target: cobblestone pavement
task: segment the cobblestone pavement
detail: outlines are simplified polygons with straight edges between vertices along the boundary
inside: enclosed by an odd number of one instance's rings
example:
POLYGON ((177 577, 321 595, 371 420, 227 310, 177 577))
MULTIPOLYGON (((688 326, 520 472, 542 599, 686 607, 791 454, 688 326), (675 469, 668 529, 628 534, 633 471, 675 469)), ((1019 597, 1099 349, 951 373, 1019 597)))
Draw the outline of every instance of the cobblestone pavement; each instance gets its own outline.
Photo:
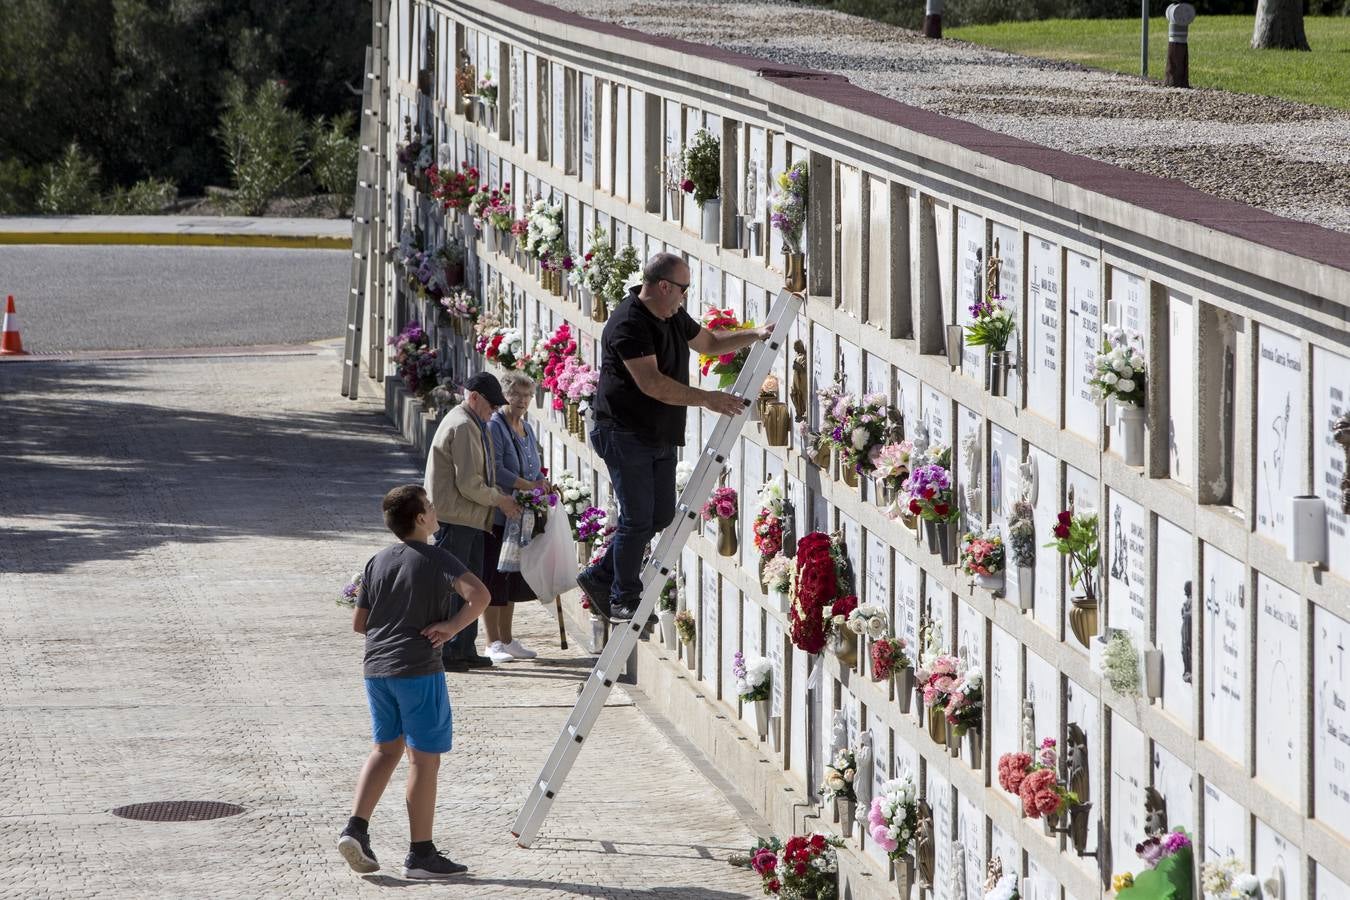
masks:
MULTIPOLYGON (((332 598, 351 573, 389 539, 379 520, 378 498, 393 483, 419 479, 420 465, 396 443, 374 402, 351 403, 338 396, 337 358, 328 351, 316 356, 0 365, 0 694, 0 898, 406 896, 395 872, 407 847, 401 769, 372 821, 372 840, 386 870, 363 879, 350 871, 333 849, 370 736, 360 677, 361 640, 332 598), (237 817, 187 824, 144 823, 115 818, 108 810, 121 804, 168 799, 221 800, 247 808, 237 817)), ((518 609, 519 636, 543 652, 540 661, 451 676, 457 747, 443 762, 435 839, 474 873, 456 885, 414 885, 419 897, 733 898, 759 894, 754 874, 726 862, 753 839, 727 801, 621 692, 617 692, 532 850, 517 848, 508 830, 531 778, 566 717, 589 661, 577 649, 558 651, 556 620, 536 603, 518 609)))

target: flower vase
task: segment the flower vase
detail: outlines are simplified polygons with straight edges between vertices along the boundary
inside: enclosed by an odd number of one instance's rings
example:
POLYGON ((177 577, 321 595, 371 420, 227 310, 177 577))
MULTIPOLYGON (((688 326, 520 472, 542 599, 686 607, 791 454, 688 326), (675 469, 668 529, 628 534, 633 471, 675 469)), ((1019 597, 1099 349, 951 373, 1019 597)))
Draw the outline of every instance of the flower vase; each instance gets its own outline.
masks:
POLYGON ((465 244, 471 243, 476 237, 473 217, 468 212, 461 212, 458 219, 461 233, 463 237, 465 244))
POLYGON ((971 728, 962 737, 962 756, 965 762, 973 769, 981 769, 983 745, 982 734, 979 729, 971 728))
POLYGON ((545 398, 545 393, 542 385, 537 385, 535 391, 535 404, 536 408, 541 410, 544 408, 545 398))
POLYGON ((762 595, 768 596, 769 591, 768 586, 764 579, 764 573, 765 567, 768 561, 768 557, 761 556, 758 565, 758 576, 757 580, 761 588, 762 595))
POLYGON ((938 536, 938 523, 924 518, 922 522, 924 538, 928 550, 932 553, 939 553, 938 536))
POLYGON ((1005 574, 1001 571, 991 575, 976 574, 975 579, 976 585, 981 588, 989 591, 995 595, 1000 595, 1004 592, 1005 584, 1005 574))
POLYGON ((1018 584, 1019 606, 1022 611, 1029 611, 1034 608, 1035 590, 1035 568, 1030 566, 1018 566, 1018 584))
POLYGON ((588 563, 592 552, 589 544, 579 541, 576 543, 577 557, 577 565, 585 567, 588 563))
POLYGON ((569 400, 566 404, 566 426, 568 431, 574 435, 578 432, 580 419, 579 402, 569 400))
POLYGON ((1121 437, 1121 453, 1126 466, 1140 466, 1144 465, 1145 430, 1146 414, 1143 408, 1130 404, 1125 404, 1118 401, 1117 405, 1118 421, 1118 432, 1121 437))
POLYGON ((514 255, 515 251, 515 235, 508 231, 500 231, 498 235, 498 242, 499 252, 505 256, 510 257, 514 255))
POLYGON ((835 804, 841 830, 845 837, 852 837, 856 807, 856 800, 849 800, 836 797, 835 804))
POLYGON ((896 699, 902 714, 908 715, 911 709, 916 686, 916 677, 912 666, 906 666, 895 676, 896 686, 896 699))
POLYGON ((791 422, 789 410, 787 404, 779 399, 765 400, 762 412, 763 425, 768 445, 778 447, 787 446, 791 429, 791 422))
POLYGON ((913 858, 909 856, 904 856, 893 862, 895 874, 895 882, 899 900, 911 900, 911 887, 914 883, 915 868, 913 858))
POLYGON ((1058 831, 1059 813, 1047 814, 1042 816, 1042 824, 1045 834, 1050 837, 1054 837, 1058 831))
POLYGON ((946 736, 946 748, 950 757, 955 758, 959 758, 961 754, 961 749, 963 742, 963 736, 957 734, 954 728, 949 723, 946 736))
POLYGON ((763 231, 763 223, 759 221, 750 221, 745 224, 744 240, 743 245, 749 257, 753 258, 762 257, 764 252, 763 231))
POLYGON ((675 612, 671 610, 662 610, 657 613, 658 621, 663 644, 667 649, 674 650, 678 643, 675 619, 675 612))
POLYGON ((602 652, 606 642, 606 631, 605 624, 599 617, 592 614, 591 621, 592 635, 592 643, 591 652, 596 653, 602 652))
POLYGON ((668 187, 666 191, 666 211, 668 216, 677 221, 680 219, 683 205, 683 200, 682 193, 678 186, 668 187))
POLYGON ((858 662, 858 636, 854 634, 845 627, 843 630, 846 634, 840 634, 835 631, 830 631, 828 647, 840 662, 841 667, 848 669, 856 669, 858 662))
POLYGON ((490 225, 481 229, 486 251, 492 253, 498 252, 498 230, 490 225))
POLYGON ((587 288, 583 282, 578 291, 578 296, 580 308, 583 315, 588 317, 592 315, 592 309, 593 295, 589 288, 587 288))
POLYGON ((564 286, 563 273, 559 270, 553 270, 551 273, 551 280, 549 286, 550 291, 553 296, 562 296, 564 292, 564 286))
POLYGON ((767 738, 769 730, 769 700, 765 699, 751 702, 758 735, 761 740, 767 738))
POLYGON ((883 480, 877 483, 874 498, 877 506, 883 509, 887 509, 894 505, 898 496, 898 491, 883 480))
POLYGON ((780 716, 771 716, 769 723, 769 735, 770 745, 773 752, 777 753, 782 751, 782 721, 780 716))
POLYGON ((608 318, 608 306, 604 298, 600 296, 597 296, 593 299, 591 316, 594 321, 600 323, 606 322, 608 318))
POLYGON ((859 475, 854 467, 841 461, 840 464, 840 471, 841 477, 845 485, 851 488, 857 488, 859 485, 859 475))
POLYGON ((717 516, 717 547, 719 555, 726 557, 734 557, 738 551, 738 543, 736 529, 736 517, 717 516))
POLYGON ((927 708, 927 729, 931 739, 938 744, 946 744, 947 724, 944 707, 934 705, 927 708))
POLYGON ((810 451, 810 458, 818 468, 827 469, 830 463, 831 450, 829 446, 818 442, 816 446, 810 451))
POLYGON ((1162 650, 1156 649, 1144 649, 1141 654, 1144 673, 1143 683, 1146 697, 1152 700, 1161 699, 1163 688, 1163 669, 1164 663, 1162 650))
POLYGON ((705 202, 701 211, 701 240, 715 244, 719 243, 721 227, 721 205, 719 199, 712 199, 705 202))
POLYGON ((1077 640, 1086 648, 1090 646, 1092 638, 1098 633, 1098 603, 1095 597, 1073 596, 1069 613, 1069 620, 1072 632, 1077 640))
POLYGON ((1007 385, 1009 372, 1012 367, 1012 355, 1010 351, 1004 350, 1000 351, 990 351, 987 355, 986 368, 986 386, 991 396, 996 397, 1004 397, 1007 393, 1007 385))
POLYGON ((938 550, 944 565, 955 565, 958 547, 957 546, 956 521, 936 523, 938 550))
POLYGON ((805 272, 805 254, 789 252, 785 256, 785 289, 795 293, 805 293, 807 286, 805 272))

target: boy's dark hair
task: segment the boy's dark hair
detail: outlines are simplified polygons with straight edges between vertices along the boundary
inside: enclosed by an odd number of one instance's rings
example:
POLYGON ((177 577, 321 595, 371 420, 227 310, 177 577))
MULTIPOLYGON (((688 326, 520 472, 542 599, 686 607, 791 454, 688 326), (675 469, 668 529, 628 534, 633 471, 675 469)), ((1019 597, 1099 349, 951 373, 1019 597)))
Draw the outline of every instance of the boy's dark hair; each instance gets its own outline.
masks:
POLYGON ((398 538, 405 539, 414 531, 417 517, 425 511, 427 504, 427 495, 423 485, 405 484, 391 489, 383 498, 382 507, 385 524, 398 538))

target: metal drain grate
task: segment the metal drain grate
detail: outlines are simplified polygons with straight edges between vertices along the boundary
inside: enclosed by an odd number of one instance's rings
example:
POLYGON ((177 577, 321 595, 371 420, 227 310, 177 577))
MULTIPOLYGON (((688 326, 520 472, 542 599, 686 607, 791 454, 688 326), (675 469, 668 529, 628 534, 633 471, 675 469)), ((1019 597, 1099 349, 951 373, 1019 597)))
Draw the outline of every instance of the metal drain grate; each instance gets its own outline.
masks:
POLYGON ((216 801, 156 801, 128 805, 115 808, 111 811, 116 816, 134 820, 156 822, 178 822, 201 821, 237 815, 245 811, 244 807, 234 804, 216 801))

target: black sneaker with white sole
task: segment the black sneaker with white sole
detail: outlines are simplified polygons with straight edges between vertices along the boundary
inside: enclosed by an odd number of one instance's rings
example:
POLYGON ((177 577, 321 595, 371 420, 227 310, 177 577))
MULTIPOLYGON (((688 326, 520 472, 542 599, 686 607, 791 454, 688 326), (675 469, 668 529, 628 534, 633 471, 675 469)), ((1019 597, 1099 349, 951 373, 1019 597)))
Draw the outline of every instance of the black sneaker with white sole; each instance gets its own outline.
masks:
MULTIPOLYGON (((640 597, 629 600, 619 600, 610 605, 610 615, 612 623, 624 623, 632 620, 640 603, 640 597)), ((648 616, 646 627, 654 627, 658 621, 657 616, 653 613, 648 616)))
POLYGON ((379 870, 380 866, 371 848, 368 833, 361 833, 349 828, 343 831, 337 844, 338 850, 353 870, 362 874, 368 874, 379 870))
POLYGON ((410 852, 405 859, 403 871, 404 877, 415 880, 437 880, 462 875, 468 871, 468 867, 451 861, 438 851, 425 856, 417 856, 410 852))

